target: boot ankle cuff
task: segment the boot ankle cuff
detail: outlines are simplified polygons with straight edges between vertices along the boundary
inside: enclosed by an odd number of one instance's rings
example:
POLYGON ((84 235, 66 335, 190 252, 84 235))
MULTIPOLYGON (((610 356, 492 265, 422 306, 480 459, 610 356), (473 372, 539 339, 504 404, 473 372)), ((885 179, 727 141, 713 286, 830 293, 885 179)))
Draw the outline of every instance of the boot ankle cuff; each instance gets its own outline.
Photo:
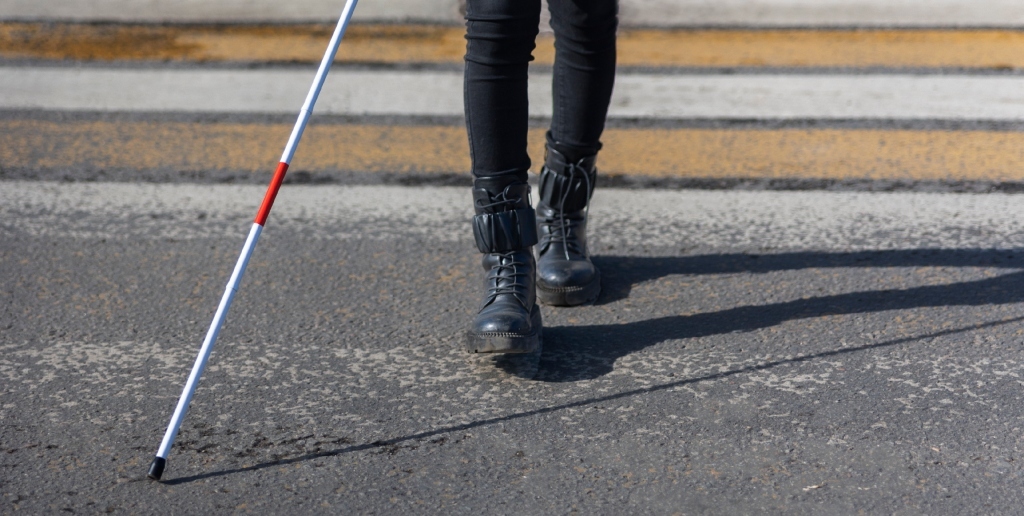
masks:
POLYGON ((586 145, 571 144, 564 141, 560 141, 554 138, 551 129, 545 133, 546 149, 554 150, 561 154, 567 160, 573 162, 578 162, 582 159, 596 155, 601 150, 603 146, 599 140, 586 145))
POLYGON ((531 206, 530 194, 531 188, 527 182, 517 182, 497 188, 475 186, 472 192, 474 203, 474 209, 477 214, 502 212, 507 210, 524 208, 531 206))
POLYGON ((525 249, 536 244, 538 239, 537 234, 535 211, 531 206, 519 209, 494 213, 484 213, 474 216, 473 221, 474 235, 478 249, 483 253, 494 253, 516 251, 525 249))
POLYGON ((541 203, 564 213, 576 212, 586 207, 596 185, 597 177, 597 172, 595 167, 596 155, 589 156, 575 163, 568 163, 560 153, 553 149, 548 149, 546 162, 540 176, 538 197, 541 203))

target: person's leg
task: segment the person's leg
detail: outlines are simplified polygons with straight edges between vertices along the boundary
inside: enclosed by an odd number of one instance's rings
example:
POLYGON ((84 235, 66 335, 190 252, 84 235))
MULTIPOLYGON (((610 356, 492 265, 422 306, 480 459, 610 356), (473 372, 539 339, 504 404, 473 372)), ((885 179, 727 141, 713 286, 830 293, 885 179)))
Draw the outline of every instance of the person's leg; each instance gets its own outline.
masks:
POLYGON ((579 305, 596 299, 600 291, 600 274, 589 258, 586 239, 587 207, 597 179, 595 164, 614 82, 616 54, 617 4, 616 0, 549 0, 552 27, 555 32, 556 57, 553 82, 554 111, 551 128, 547 135, 545 163, 541 173, 537 212, 539 240, 537 247, 538 273, 538 296, 542 302, 557 305, 579 305))
POLYGON ((549 145, 559 151, 569 161, 574 162, 597 153, 601 146, 599 141, 603 131, 614 83, 616 62, 616 40, 618 4, 616 0, 549 0, 552 27, 555 32, 556 55, 553 76, 553 107, 552 122, 548 137, 549 145))
POLYGON ((542 322, 536 302, 535 282, 536 266, 531 247, 537 242, 535 213, 530 203, 530 188, 526 181, 530 162, 527 152, 528 109, 527 70, 539 25, 540 0, 468 0, 467 5, 467 48, 465 70, 465 111, 474 179, 473 195, 475 214, 473 221, 474 236, 479 250, 484 253, 482 263, 487 273, 484 300, 467 334, 467 351, 510 353, 535 351, 540 347, 542 322))
POLYGON ((467 49, 465 59, 464 94, 465 113, 472 161, 472 171, 475 177, 510 176, 525 182, 531 162, 527 153, 528 107, 527 83, 528 65, 531 60, 539 24, 540 0, 469 0, 466 7, 467 33, 467 49))

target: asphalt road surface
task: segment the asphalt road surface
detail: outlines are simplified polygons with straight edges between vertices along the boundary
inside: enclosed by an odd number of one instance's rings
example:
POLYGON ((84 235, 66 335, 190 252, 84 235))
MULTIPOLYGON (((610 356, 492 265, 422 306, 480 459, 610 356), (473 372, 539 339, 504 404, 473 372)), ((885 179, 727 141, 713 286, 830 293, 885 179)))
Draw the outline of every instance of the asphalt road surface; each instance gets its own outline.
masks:
MULTIPOLYGON (((1021 512, 1024 344, 1024 205, 1022 80, 1024 12, 1017 1, 747 0, 623 0, 619 71, 590 223, 593 258, 602 271, 602 294, 592 306, 544 309, 544 349, 539 355, 482 358, 462 352, 463 335, 479 301, 483 274, 471 235, 467 147, 458 92, 462 45, 458 0, 367 2, 360 10, 243 282, 160 483, 145 476, 323 48, 336 5, 326 1, 52 2, 0 1, 0 513, 192 513, 1017 514, 1021 512)), ((532 76, 531 156, 540 163, 551 67, 551 36, 542 32, 532 76)))
POLYGON ((146 480, 144 475, 250 221, 250 202, 262 187, 6 182, 2 194, 3 338, 0 356, 3 495, 7 510, 97 512, 352 512, 815 513, 1013 513, 1020 501, 1024 303, 1022 209, 1016 195, 896 193, 600 191, 593 208, 596 261, 604 273, 603 294, 593 306, 545 309, 545 345, 541 355, 498 361, 461 352, 461 333, 472 315, 480 272, 468 230, 464 188, 294 186, 284 189, 171 457, 164 484, 146 480))

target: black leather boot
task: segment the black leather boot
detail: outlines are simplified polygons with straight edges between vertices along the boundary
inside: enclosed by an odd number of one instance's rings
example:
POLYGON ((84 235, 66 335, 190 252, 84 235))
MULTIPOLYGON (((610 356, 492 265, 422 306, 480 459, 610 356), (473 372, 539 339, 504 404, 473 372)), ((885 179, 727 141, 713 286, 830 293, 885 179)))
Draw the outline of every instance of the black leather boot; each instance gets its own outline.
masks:
POLYGON ((531 206, 529 185, 523 182, 511 182, 507 179, 480 178, 475 181, 473 195, 476 214, 473 220, 474 234, 478 248, 484 254, 482 264, 487 273, 485 284, 486 292, 483 302, 467 334, 467 351, 474 353, 532 353, 540 350, 542 335, 542 319, 536 300, 535 280, 536 264, 531 248, 537 241, 535 211, 531 206))
POLYGON ((549 145, 540 178, 539 199, 537 210, 539 242, 536 248, 538 273, 537 282, 538 297, 542 303, 559 306, 575 306, 595 300, 600 292, 600 273, 591 261, 588 253, 586 236, 587 210, 596 182, 596 155, 590 155, 572 163, 549 145))

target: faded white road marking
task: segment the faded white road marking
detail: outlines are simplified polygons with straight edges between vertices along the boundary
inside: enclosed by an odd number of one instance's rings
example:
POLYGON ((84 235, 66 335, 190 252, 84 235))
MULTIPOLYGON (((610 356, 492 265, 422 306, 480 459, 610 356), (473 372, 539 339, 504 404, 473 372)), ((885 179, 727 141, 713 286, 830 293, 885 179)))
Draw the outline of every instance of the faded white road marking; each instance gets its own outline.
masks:
MULTIPOLYGON (((1024 206, 1019 195, 988 194, 750 191, 670 191, 598 189, 591 211, 593 243, 597 247, 648 246, 653 248, 792 249, 1024 248, 1024 206)), ((264 186, 248 185, 4 182, 0 191, 0 232, 22 232, 30 235, 93 238, 193 238, 238 236, 240 244, 262 197, 264 186)), ((394 238, 421 237, 436 241, 472 240, 469 223, 472 213, 469 188, 376 186, 286 185, 282 190, 268 224, 267 238, 279 231, 296 231, 317 239, 394 238)))
MULTIPOLYGON (((999 76, 869 75, 671 75, 619 74, 609 116, 623 118, 842 119, 1024 120, 1024 77, 999 76)), ((4 67, 0 73, 0 109, 36 109, 53 110, 251 113, 293 114, 300 106, 314 70, 155 70, 4 67)), ((317 114, 462 116, 462 72, 367 71, 339 68, 332 73, 316 107, 317 114)), ((533 73, 530 80, 531 115, 546 116, 551 112, 550 75, 533 73)))

